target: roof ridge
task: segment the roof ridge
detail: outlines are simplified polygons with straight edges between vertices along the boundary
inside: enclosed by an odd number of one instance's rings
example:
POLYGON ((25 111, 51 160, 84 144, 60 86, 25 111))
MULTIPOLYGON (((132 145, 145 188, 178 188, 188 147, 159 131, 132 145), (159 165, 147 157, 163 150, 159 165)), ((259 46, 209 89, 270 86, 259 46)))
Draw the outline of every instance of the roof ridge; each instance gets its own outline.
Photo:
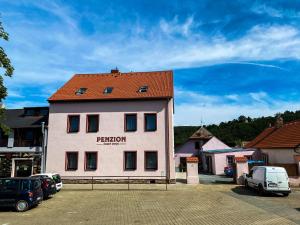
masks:
POLYGON ((127 75, 132 74, 143 74, 156 73, 160 73, 169 72, 173 73, 173 71, 171 70, 160 70, 156 71, 135 71, 125 72, 111 73, 107 72, 109 73, 77 73, 72 76, 92 75, 94 76, 103 75, 116 75, 129 74, 127 75))

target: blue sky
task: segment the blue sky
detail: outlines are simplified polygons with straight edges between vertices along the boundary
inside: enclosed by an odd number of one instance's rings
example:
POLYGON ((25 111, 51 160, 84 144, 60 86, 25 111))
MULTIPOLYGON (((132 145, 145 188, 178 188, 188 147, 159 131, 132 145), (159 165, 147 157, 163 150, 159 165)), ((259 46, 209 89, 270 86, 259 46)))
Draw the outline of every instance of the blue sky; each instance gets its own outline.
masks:
POLYGON ((5 80, 9 94, 5 102, 6 108, 16 108, 27 106, 47 105, 47 98, 75 73, 91 73, 106 72, 117 66, 122 71, 144 71, 174 69, 175 93, 175 125, 198 125, 202 122, 208 124, 230 120, 241 115, 254 117, 270 115, 287 110, 300 110, 300 104, 300 27, 300 1, 252 1, 212 1, 126 0, 76 1, 0 0, 0 11, 4 27, 10 35, 10 42, 0 42, 10 57, 15 68, 14 76, 5 80))

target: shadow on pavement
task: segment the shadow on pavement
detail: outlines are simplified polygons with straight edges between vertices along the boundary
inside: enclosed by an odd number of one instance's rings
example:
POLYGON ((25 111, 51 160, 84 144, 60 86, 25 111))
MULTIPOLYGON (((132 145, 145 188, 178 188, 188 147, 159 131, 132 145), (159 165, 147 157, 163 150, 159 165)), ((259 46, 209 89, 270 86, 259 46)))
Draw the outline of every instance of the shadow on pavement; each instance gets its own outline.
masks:
POLYGON ((231 189, 234 193, 241 195, 251 196, 264 197, 283 197, 283 195, 272 193, 265 193, 262 195, 261 195, 254 189, 246 188, 243 186, 237 186, 231 189))
POLYGON ((10 207, 0 206, 0 213, 3 212, 16 212, 13 207, 10 207))

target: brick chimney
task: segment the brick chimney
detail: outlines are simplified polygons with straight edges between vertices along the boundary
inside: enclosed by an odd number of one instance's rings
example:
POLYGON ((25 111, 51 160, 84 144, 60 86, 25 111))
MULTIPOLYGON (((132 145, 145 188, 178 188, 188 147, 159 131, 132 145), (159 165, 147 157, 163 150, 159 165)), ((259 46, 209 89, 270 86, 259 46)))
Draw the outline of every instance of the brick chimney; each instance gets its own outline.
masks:
POLYGON ((119 69, 116 67, 115 69, 111 69, 111 72, 112 74, 119 73, 119 69))

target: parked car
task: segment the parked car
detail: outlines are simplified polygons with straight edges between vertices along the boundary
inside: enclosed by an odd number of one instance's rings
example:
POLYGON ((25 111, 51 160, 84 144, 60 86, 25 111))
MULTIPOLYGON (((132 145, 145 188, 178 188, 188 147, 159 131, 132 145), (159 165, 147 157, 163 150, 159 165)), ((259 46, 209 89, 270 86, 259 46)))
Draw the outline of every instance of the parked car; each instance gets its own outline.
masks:
POLYGON ((63 186, 63 183, 62 183, 60 175, 57 173, 43 173, 39 174, 32 175, 33 177, 35 176, 39 176, 41 175, 46 176, 54 180, 54 181, 56 185, 56 191, 59 192, 63 186))
POLYGON ((249 174, 245 174, 244 178, 245 180, 245 186, 257 189, 261 195, 267 192, 276 193, 281 193, 285 196, 288 196, 291 191, 290 188, 288 175, 285 169, 286 168, 281 167, 263 166, 256 166, 251 169, 249 174))
POLYGON ((224 168, 224 174, 228 177, 233 177, 233 167, 232 166, 228 166, 224 168))
POLYGON ((0 178, 0 205, 3 206, 10 206, 8 207, 14 206, 17 211, 22 212, 27 210, 33 206, 38 205, 42 201, 43 197, 43 192, 41 186, 41 182, 38 178, 0 178))
POLYGON ((43 192, 43 198, 45 199, 49 198, 49 196, 53 195, 57 192, 56 189, 56 185, 55 181, 51 178, 45 175, 34 175, 30 177, 35 177, 40 179, 41 181, 41 185, 43 192))

